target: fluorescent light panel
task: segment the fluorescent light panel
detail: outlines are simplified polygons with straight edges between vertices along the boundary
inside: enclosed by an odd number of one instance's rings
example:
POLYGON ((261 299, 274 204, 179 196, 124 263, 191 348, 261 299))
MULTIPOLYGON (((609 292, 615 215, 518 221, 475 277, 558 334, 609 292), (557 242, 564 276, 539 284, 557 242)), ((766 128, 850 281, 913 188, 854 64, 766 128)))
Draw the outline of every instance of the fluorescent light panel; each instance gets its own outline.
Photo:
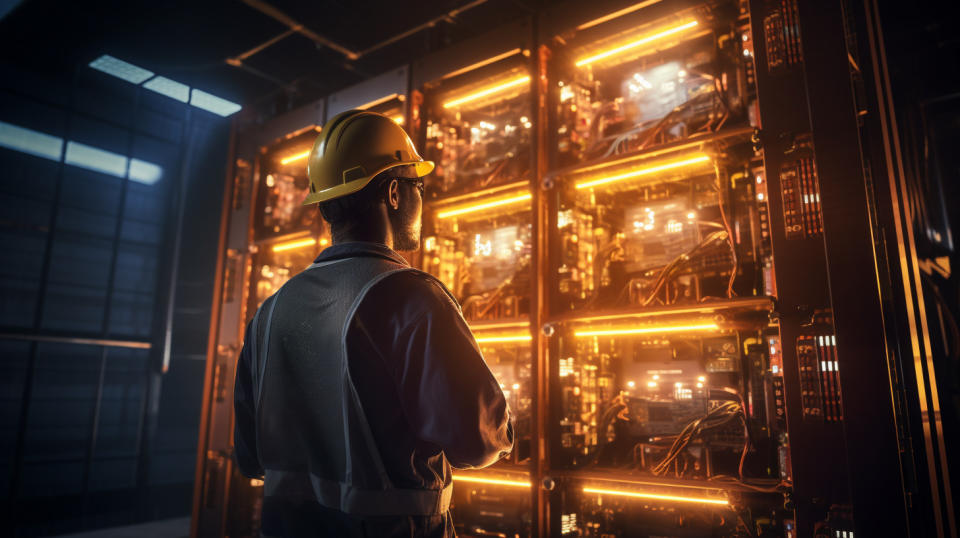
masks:
POLYGON ((0 146, 16 151, 55 161, 60 161, 62 154, 64 141, 60 138, 0 121, 0 146))
POLYGON ((65 163, 71 165, 117 177, 124 177, 127 172, 127 158, 118 154, 76 142, 69 141, 66 148, 65 163))
POLYGON ((131 180, 151 186, 163 177, 163 169, 158 165, 135 158, 130 159, 120 154, 72 141, 67 141, 65 157, 63 150, 63 139, 43 133, 4 122, 0 122, 0 146, 8 149, 58 162, 63 158, 66 164, 117 177, 127 177, 131 180))
POLYGON ((156 76, 145 83, 143 87, 155 92, 174 99, 184 103, 188 102, 190 98, 190 88, 189 86, 161 76, 156 76))
POLYGON ((135 84, 140 84, 154 75, 154 73, 150 71, 116 58, 109 55, 103 55, 98 58, 89 64, 90 67, 105 73, 135 84))
POLYGON ((242 109, 242 106, 238 104, 194 88, 191 91, 190 104, 194 106, 224 117, 231 115, 242 109))
POLYGON ((133 158, 130 161, 128 175, 129 179, 148 185, 152 185, 162 178, 163 171, 161 167, 155 164, 140 160, 141 159, 133 158))

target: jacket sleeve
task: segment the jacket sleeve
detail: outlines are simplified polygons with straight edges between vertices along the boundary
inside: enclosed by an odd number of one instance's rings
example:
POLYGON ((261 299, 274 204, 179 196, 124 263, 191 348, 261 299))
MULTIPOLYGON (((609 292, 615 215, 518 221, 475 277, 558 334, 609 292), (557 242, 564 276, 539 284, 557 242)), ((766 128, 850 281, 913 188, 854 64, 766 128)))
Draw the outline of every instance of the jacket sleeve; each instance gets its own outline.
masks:
POLYGON ((240 471, 249 478, 263 478, 264 472, 257 456, 254 382, 253 367, 256 363, 253 356, 252 339, 253 321, 251 320, 246 329, 244 344, 237 363, 234 393, 235 426, 234 431, 234 457, 240 471))
POLYGON ((421 439, 439 445, 454 468, 482 468, 490 465, 511 451, 514 439, 509 409, 500 387, 484 360, 472 334, 455 303, 437 283, 425 275, 406 273, 387 279, 387 288, 395 298, 403 298, 402 304, 397 305, 398 314, 391 317, 392 333, 390 354, 398 360, 391 360, 405 416, 421 439))

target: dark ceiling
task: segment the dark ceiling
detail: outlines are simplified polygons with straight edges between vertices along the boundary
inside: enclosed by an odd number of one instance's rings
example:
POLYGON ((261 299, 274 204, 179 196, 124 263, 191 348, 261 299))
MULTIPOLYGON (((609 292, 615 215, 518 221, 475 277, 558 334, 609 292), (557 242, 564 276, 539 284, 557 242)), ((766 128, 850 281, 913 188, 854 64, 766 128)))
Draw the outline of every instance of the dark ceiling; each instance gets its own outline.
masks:
POLYGON ((306 2, 290 0, 213 0, 64 2, 53 0, 26 0, 0 21, 0 48, 3 60, 32 71, 66 72, 83 66, 105 53, 141 66, 156 73, 243 104, 282 109, 323 96, 458 41, 481 33, 493 26, 525 16, 542 7, 550 0, 460 0, 426 1, 347 0, 306 2), (352 59, 348 58, 419 26, 408 36, 352 59), (275 39, 272 44, 230 66, 227 61, 275 39), (291 25, 302 27, 293 32, 291 25))

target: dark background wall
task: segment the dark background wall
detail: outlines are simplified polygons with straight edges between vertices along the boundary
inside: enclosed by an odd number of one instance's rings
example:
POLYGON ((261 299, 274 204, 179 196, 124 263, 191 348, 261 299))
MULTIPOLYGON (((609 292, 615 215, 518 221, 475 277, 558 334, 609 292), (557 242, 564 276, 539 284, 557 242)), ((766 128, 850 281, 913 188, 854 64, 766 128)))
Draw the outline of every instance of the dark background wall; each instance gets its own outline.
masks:
POLYGON ((5 513, 4 534, 12 527, 19 536, 51 534, 189 514, 223 188, 231 121, 79 65, 74 71, 44 73, 42 66, 1 62, 0 73, 0 129, 19 127, 77 143, 160 166, 162 173, 155 183, 126 179, 122 166, 118 174, 94 171, 56 159, 0 147, 0 382, 0 489, 5 513))

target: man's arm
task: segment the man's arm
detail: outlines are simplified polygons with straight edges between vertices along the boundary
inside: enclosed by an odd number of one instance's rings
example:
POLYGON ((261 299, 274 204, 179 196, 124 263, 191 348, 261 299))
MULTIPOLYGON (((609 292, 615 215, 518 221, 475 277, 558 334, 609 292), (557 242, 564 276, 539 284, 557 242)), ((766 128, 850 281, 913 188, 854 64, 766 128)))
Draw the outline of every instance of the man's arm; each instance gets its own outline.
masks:
POLYGON ((239 469, 246 476, 250 478, 262 478, 264 473, 257 456, 256 431, 255 399, 253 367, 256 363, 253 356, 252 343, 253 320, 251 320, 246 329, 244 344, 239 357, 237 366, 234 391, 235 426, 234 433, 234 456, 239 469))
POLYGON ((506 401, 498 383, 487 366, 470 330, 455 304, 434 280, 419 273, 400 273, 384 279, 379 290, 371 290, 382 316, 363 315, 360 321, 375 347, 381 350, 395 377, 405 415, 420 439, 436 444, 443 450, 453 466, 459 468, 481 468, 492 464, 509 452, 513 446, 514 434, 506 401), (376 317, 387 323, 370 323, 376 317))

